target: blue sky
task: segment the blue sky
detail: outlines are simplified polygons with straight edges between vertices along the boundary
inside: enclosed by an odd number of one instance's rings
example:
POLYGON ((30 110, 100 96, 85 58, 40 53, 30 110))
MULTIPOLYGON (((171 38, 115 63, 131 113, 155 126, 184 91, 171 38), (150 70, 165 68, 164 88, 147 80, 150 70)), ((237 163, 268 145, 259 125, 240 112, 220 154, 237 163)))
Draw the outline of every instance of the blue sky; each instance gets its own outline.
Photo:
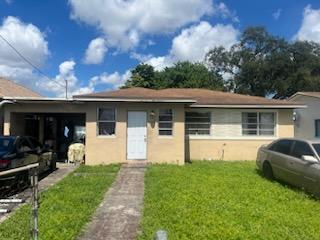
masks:
POLYGON ((273 0, 263 1, 245 0, 241 1, 183 0, 90 0, 50 1, 36 0, 32 1, 0 0, 0 33, 26 57, 50 77, 52 81, 40 75, 21 59, 0 38, 0 75, 11 79, 27 86, 47 96, 63 96, 64 90, 62 86, 66 78, 69 82, 70 92, 75 94, 110 89, 115 89, 123 84, 130 75, 129 70, 141 62, 146 62, 158 69, 168 66, 179 60, 201 61, 206 51, 213 47, 221 45, 227 48, 238 41, 240 32, 248 26, 263 25, 272 33, 293 41, 297 39, 315 41, 320 43, 320 2, 315 0, 285 1, 273 0))

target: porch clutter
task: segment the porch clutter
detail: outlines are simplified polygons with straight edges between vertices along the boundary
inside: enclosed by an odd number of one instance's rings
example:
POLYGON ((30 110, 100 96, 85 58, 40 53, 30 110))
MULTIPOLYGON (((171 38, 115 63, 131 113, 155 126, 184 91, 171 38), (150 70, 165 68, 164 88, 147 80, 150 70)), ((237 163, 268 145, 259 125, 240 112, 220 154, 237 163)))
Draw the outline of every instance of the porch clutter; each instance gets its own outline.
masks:
POLYGON ((73 143, 75 144, 71 144, 68 149, 68 162, 79 164, 84 163, 85 147, 83 143, 73 143))

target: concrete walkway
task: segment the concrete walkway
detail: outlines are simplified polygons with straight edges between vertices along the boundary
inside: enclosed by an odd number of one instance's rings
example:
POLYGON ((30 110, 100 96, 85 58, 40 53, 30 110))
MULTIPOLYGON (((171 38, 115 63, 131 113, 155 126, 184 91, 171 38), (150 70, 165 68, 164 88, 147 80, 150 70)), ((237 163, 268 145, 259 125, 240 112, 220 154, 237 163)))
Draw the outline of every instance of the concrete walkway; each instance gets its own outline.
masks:
POLYGON ((100 206, 96 211, 91 222, 87 226, 84 234, 78 240, 130 240, 136 239, 143 204, 144 190, 144 176, 146 165, 142 163, 139 164, 124 164, 121 168, 115 181, 109 190, 106 194, 104 199, 100 206))

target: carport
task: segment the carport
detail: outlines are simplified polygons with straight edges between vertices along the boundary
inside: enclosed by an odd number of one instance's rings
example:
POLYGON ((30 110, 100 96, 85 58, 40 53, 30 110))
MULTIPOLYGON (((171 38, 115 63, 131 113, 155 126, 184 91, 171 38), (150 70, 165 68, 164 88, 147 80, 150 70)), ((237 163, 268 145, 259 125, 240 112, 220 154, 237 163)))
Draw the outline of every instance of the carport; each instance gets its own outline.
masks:
POLYGON ((65 160, 67 156, 67 151, 70 144, 76 142, 83 141, 86 135, 86 127, 88 111, 82 102, 76 102, 71 100, 54 98, 10 98, 6 100, 11 103, 3 105, 4 115, 4 135, 21 135, 32 136, 39 140, 42 144, 50 146, 58 155, 58 160, 65 160))
POLYGON ((85 136, 85 113, 54 113, 32 112, 13 112, 10 117, 11 121, 11 130, 10 135, 21 135, 32 136, 39 140, 43 144, 49 145, 58 155, 58 159, 62 160, 66 159, 67 155, 67 151, 70 144, 74 142, 80 142, 84 140, 85 136))

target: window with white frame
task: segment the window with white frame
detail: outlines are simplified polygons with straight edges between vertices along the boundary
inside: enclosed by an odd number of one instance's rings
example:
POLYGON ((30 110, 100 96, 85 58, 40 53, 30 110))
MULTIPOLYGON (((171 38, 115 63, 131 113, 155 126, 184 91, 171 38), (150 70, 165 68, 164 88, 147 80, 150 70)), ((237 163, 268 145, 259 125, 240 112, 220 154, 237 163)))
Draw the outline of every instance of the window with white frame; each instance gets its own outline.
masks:
POLYGON ((171 136, 173 132, 173 110, 171 109, 160 109, 159 112, 159 117, 158 121, 159 127, 159 135, 164 136, 171 136))
POLYGON ((97 121, 98 129, 98 135, 102 135, 109 136, 115 135, 116 122, 115 115, 115 109, 113 108, 99 108, 98 111, 98 123, 97 121))
POLYGON ((211 113, 209 112, 186 112, 185 115, 185 130, 187 135, 210 135, 211 123, 211 113))
POLYGON ((274 136, 275 134, 275 126, 276 128, 275 115, 277 115, 273 112, 243 112, 242 115, 242 135, 246 135, 267 136, 274 136))

